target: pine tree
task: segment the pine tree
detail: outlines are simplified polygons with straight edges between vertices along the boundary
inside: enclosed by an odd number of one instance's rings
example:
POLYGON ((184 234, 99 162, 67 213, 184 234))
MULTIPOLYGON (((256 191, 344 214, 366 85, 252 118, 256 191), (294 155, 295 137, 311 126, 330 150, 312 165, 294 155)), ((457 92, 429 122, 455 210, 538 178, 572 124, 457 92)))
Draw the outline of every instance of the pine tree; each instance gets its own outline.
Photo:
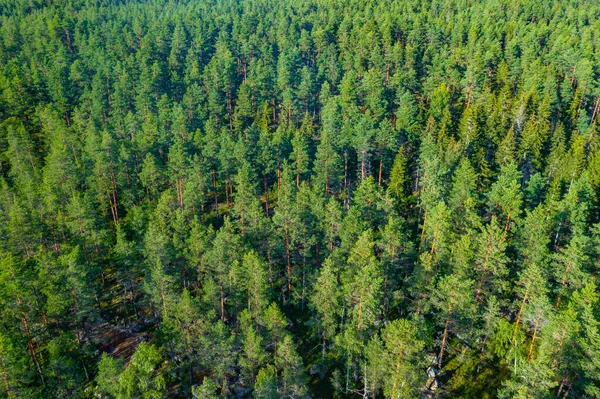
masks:
POLYGON ((259 222, 260 216, 260 206, 255 195, 255 190, 252 183, 253 179, 252 178, 249 164, 247 162, 243 162, 238 169, 234 184, 236 191, 233 199, 234 203, 232 213, 238 218, 240 226, 240 232, 243 237, 247 230, 256 228, 259 222))
POLYGON ((325 260, 315 284, 315 290, 311 299, 311 304, 318 316, 317 323, 321 337, 321 354, 323 360, 327 352, 328 341, 332 341, 338 331, 339 325, 339 313, 341 306, 341 295, 337 289, 339 285, 339 279, 338 272, 333 263, 333 259, 330 257, 325 260))
POLYGON ((439 325, 443 326, 443 330, 440 341, 440 350, 436 362, 441 369, 444 365, 444 356, 448 346, 450 334, 454 330, 460 331, 462 327, 472 320, 474 314, 473 281, 451 274, 439 280, 436 289, 432 298, 433 305, 438 310, 439 325))
POLYGON ((313 165, 314 183, 322 188, 323 192, 327 195, 338 190, 338 186, 340 177, 340 157, 337 151, 335 138, 339 134, 341 123, 339 119, 339 106, 335 98, 331 98, 325 105, 322 112, 323 126, 316 150, 315 160, 313 165))
POLYGON ((387 190, 393 197, 397 199, 400 205, 406 204, 410 198, 410 188, 411 178, 409 173, 405 151, 405 147, 401 146, 396 156, 390 175, 390 181, 388 185, 387 190))
POLYGON ((273 217, 273 222, 277 230, 283 244, 285 264, 285 283, 289 301, 292 295, 295 277, 293 268, 292 253, 295 249, 292 237, 292 231, 298 227, 293 205, 294 205, 295 190, 290 168, 286 165, 284 165, 281 176, 278 192, 278 200, 273 217))
POLYGON ((217 391, 219 387, 210 377, 204 377, 201 385, 194 386, 192 389, 192 397, 195 399, 215 399, 219 398, 217 391))
POLYGON ((303 177, 309 170, 309 164, 310 158, 308 152, 308 147, 307 138, 304 133, 300 130, 296 130, 293 137, 291 142, 292 146, 292 152, 290 156, 293 163, 292 167, 295 173, 296 179, 296 185, 299 186, 301 181, 303 177))
POLYGON ((123 370, 123 361, 120 359, 115 359, 103 353, 100 361, 98 364, 98 373, 96 378, 97 388, 100 394, 105 394, 114 397, 118 397, 119 393, 119 377, 123 370))
POLYGON ((340 204, 334 197, 330 197, 326 206, 324 219, 322 222, 322 228, 325 234, 327 244, 330 254, 334 249, 338 244, 340 231, 341 231, 342 219, 342 210, 340 204))
MULTIPOLYGON (((158 398, 165 394, 166 386, 165 378, 161 375, 160 371, 162 360, 160 353, 153 345, 143 342, 137 348, 129 364, 119 376, 118 391, 117 397, 127 397, 158 398)), ((109 368, 114 368, 114 365, 110 365, 109 368)))
POLYGON ((280 397, 277 388, 277 377, 275 367, 271 365, 267 365, 266 367, 262 368, 259 372, 257 377, 257 381, 255 385, 255 397, 261 399, 275 399, 280 397))
POLYGON ((245 273, 245 278, 247 289, 247 307, 250 314, 254 320, 261 320, 269 302, 268 279, 267 268, 263 260, 260 259, 254 250, 244 255, 242 266, 245 273))
MULTIPOLYGON (((257 375, 262 366, 264 365, 267 359, 267 354, 263 347, 262 343, 263 339, 261 335, 256 332, 254 324, 250 320, 242 322, 243 340, 242 348, 244 349, 240 359, 240 364, 243 369, 242 374, 247 381, 248 385, 253 385, 256 381, 257 375)), ((244 319, 243 315, 239 318, 244 319)))
POLYGON ((291 336, 286 335, 278 346, 275 355, 275 365, 279 375, 280 379, 278 391, 281 397, 287 397, 298 398, 303 397, 307 394, 306 379, 303 368, 302 360, 295 350, 291 336))
POLYGON ((423 383, 424 372, 420 369, 422 365, 424 342, 417 338, 418 332, 409 320, 399 319, 388 324, 382 332, 382 336, 385 346, 384 358, 383 360, 385 365, 384 390, 385 395, 392 398, 410 397, 416 394, 423 383))
POLYGON ((520 186, 521 173, 517 170, 517 166, 513 162, 502 167, 497 181, 492 184, 491 189, 488 195, 489 206, 492 211, 496 209, 502 212, 505 224, 504 230, 508 232, 512 222, 518 221, 521 213, 522 200, 521 185, 520 186))
POLYGON ((160 193, 163 182, 163 173, 156 159, 152 153, 148 153, 145 158, 143 164, 142 168, 139 175, 140 180, 142 184, 145 188, 147 193, 151 199, 156 198, 160 193))
POLYGON ((506 266, 508 260, 505 253, 506 247, 506 243, 504 233, 502 229, 499 225, 497 219, 493 216, 489 224, 483 227, 476 248, 478 248, 475 258, 475 268, 479 274, 475 297, 476 301, 480 300, 482 296, 488 296, 484 293, 488 291, 490 295, 499 295, 505 290, 504 283, 504 279, 508 273, 506 266))
POLYGON ((450 196, 448 202, 449 207, 453 212, 459 226, 463 229, 478 228, 480 222, 477 213, 477 206, 479 205, 477 189, 477 184, 478 178, 477 174, 467 158, 463 158, 460 163, 454 174, 450 196))
POLYGON ((230 272, 233 265, 240 262, 240 253, 241 247, 240 238, 236 233, 232 224, 229 218, 225 218, 223 227, 217 232, 213 242, 212 248, 205 253, 201 267, 201 276, 205 276, 212 283, 207 286, 206 299, 212 303, 221 320, 224 321, 228 319, 228 311, 226 305, 228 297, 233 294, 238 287, 230 287, 230 272), (210 291, 213 289, 217 292, 210 291))

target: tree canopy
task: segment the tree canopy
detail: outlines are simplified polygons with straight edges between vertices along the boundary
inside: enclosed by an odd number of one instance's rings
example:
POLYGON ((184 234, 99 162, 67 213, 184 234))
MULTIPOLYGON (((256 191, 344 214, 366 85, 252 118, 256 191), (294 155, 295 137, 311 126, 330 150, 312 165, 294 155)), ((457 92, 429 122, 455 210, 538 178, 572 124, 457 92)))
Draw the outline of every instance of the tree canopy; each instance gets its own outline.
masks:
POLYGON ((600 398, 600 307, 597 278, 600 254, 600 5, 595 1, 321 0, 170 1, 107 0, 85 1, 0 0, 0 398, 416 398, 600 398))

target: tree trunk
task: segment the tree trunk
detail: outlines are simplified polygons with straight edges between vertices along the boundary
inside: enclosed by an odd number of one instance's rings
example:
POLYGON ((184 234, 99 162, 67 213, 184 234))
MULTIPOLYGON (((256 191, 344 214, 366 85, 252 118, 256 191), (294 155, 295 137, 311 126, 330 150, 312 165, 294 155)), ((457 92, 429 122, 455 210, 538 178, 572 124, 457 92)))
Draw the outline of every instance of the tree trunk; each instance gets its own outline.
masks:
POLYGON ((488 241, 486 251, 485 258, 480 279, 476 293, 475 302, 477 303, 481 294, 486 271, 489 257, 489 252, 491 244, 491 235, 488 239, 488 241))
MULTIPOLYGON (((304 311, 305 289, 306 291, 306 257, 307 256, 303 255, 302 277, 302 284, 301 305, 301 311, 304 311)), ((306 241, 305 243, 305 249, 306 247, 306 241)))
POLYGON ((267 178, 266 174, 263 174, 264 196, 265 194, 265 209, 266 215, 268 218, 269 214, 269 196, 267 184, 267 178))
POLYGON ((328 163, 329 159, 327 158, 326 157, 325 164, 325 195, 328 196, 329 194, 329 182, 328 167, 328 163))
POLYGON ((442 339, 440 352, 438 358, 438 366, 441 371, 443 357, 445 346, 447 340, 448 330, 452 309, 452 301, 450 301, 448 312, 449 314, 446 320, 442 339))
POLYGON ((213 180, 214 198, 215 204, 215 208, 216 216, 219 217, 218 198, 217 188, 216 183, 216 174, 214 169, 212 169, 213 180))
MULTIPOLYGON (((396 362, 395 369, 395 376, 393 385, 392 390, 392 394, 395 392, 398 384, 398 376, 402 361, 403 360, 401 356, 399 356, 396 362)), ((401 347, 397 349, 399 350, 397 351, 401 352, 402 347, 401 347)))
POLYGON ((363 180, 365 179, 366 171, 366 150, 363 149, 361 152, 362 156, 361 163, 361 180, 363 180))
POLYGON ((221 316, 221 321, 225 322, 225 312, 224 303, 225 299, 224 298, 224 291, 222 283, 220 285, 220 298, 221 316))
POLYGON ((324 361, 324 359, 326 352, 326 332, 324 328, 322 335, 322 361, 324 361))
MULTIPOLYGON (((565 329, 563 329, 561 337, 558 348, 556 352, 557 354, 561 351, 564 340, 567 330, 565 329)), ((556 366, 558 362, 557 358, 555 357, 553 360, 553 365, 556 366)))
POLYGON ((292 297, 291 296, 291 258, 289 246, 289 238, 288 229, 286 225, 285 234, 285 248, 287 260, 287 278, 288 298, 292 297))
POLYGON ((36 354, 28 323, 26 316, 24 312, 22 312, 22 322, 26 333, 28 348, 30 352, 31 356, 41 380, 44 387, 46 386, 41 367, 39 360, 36 354))
MULTIPOLYGON (((565 276, 563 276, 561 283, 561 288, 563 288, 565 286, 566 282, 566 277, 572 265, 572 262, 569 262, 566 267, 565 270, 565 276)), ((555 307, 557 308, 560 306, 561 296, 559 293, 555 307)))
POLYGON ((77 343, 79 344, 81 343, 81 339, 80 332, 78 328, 78 322, 77 318, 78 310, 78 300, 76 292, 74 288, 72 290, 72 294, 74 298, 73 315, 73 324, 74 326, 77 343))
POLYGON ((348 184, 348 161, 347 152, 345 149, 344 154, 344 190, 347 190, 348 184))
POLYGON ((419 256, 421 253, 422 245, 424 238, 427 219, 428 210, 426 209, 425 211, 422 229, 419 246, 418 253, 419 256))
POLYGON ((518 328, 524 306, 525 303, 528 298, 528 286, 526 290, 526 291, 519 310, 518 314, 516 319, 515 326, 512 336, 512 340, 514 344, 514 342, 518 328))
POLYGON ((563 389, 566 382, 566 377, 563 377, 561 380, 561 382, 559 388, 555 397, 555 399, 559 399, 563 389))
POLYGON ((507 219, 504 231, 505 235, 506 235, 508 231, 511 218, 510 212, 509 214, 508 212, 507 219))
POLYGON ((163 288, 162 290, 161 288, 161 297, 163 308, 164 313, 164 317, 168 316, 167 315, 166 299, 163 288))
POLYGON ((358 311, 358 316, 357 329, 359 333, 361 332, 362 328, 362 312, 363 304, 362 300, 359 304, 358 311))
POLYGON ((227 181, 225 181, 225 188, 226 204, 228 209, 230 208, 229 195, 228 186, 229 188, 229 182, 227 181))
POLYGON ((5 389, 7 394, 7 398, 9 399, 12 399, 12 393, 10 387, 9 381, 7 375, 7 373, 3 368, 2 373, 3 380, 5 384, 5 389))
POLYGON ((277 174, 277 200, 279 204, 280 194, 280 189, 281 183, 280 179, 281 175, 281 171, 279 167, 278 165, 277 174))
POLYGON ((118 213, 118 196, 116 180, 114 175, 111 171, 112 196, 112 206, 114 210, 113 214, 115 226, 116 224, 117 226, 119 218, 118 213))
POLYGON ((533 352, 534 345, 541 316, 541 311, 540 311, 537 316, 534 328, 534 332, 532 338, 528 353, 527 361, 530 362, 531 357, 533 352))
POLYGON ((590 123, 590 125, 593 125, 594 121, 600 110, 600 97, 598 97, 595 102, 592 117, 590 123))

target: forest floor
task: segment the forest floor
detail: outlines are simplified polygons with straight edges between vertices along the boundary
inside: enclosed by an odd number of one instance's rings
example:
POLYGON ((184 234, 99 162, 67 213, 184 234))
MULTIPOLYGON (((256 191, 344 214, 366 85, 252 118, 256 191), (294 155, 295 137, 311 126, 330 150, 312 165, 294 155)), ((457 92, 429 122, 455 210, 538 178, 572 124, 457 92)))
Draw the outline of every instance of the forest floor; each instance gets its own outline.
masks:
POLYGON ((127 364, 134 352, 140 342, 147 340, 147 333, 143 332, 133 332, 114 327, 107 323, 102 323, 95 328, 96 333, 94 339, 99 343, 98 347, 100 351, 108 354, 113 357, 117 357, 122 358, 127 364))

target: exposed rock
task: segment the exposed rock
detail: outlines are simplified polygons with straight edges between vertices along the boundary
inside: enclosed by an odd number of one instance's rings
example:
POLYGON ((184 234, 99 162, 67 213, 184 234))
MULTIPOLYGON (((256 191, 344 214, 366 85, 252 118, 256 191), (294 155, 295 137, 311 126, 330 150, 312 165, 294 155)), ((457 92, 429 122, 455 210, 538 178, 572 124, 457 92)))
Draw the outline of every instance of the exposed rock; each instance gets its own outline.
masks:
POLYGON ((439 374, 439 369, 435 366, 431 366, 427 368, 427 374, 429 378, 434 378, 438 376, 439 374))
POLYGON ((438 363, 438 359, 436 354, 427 354, 425 358, 426 362, 433 365, 437 365, 438 363))
POLYGON ((436 378, 429 378, 426 385, 427 389, 433 391, 437 390, 438 386, 439 386, 436 378))
POLYGON ((436 398, 436 394, 432 391, 428 390, 424 390, 421 394, 421 399, 434 399, 436 398))

